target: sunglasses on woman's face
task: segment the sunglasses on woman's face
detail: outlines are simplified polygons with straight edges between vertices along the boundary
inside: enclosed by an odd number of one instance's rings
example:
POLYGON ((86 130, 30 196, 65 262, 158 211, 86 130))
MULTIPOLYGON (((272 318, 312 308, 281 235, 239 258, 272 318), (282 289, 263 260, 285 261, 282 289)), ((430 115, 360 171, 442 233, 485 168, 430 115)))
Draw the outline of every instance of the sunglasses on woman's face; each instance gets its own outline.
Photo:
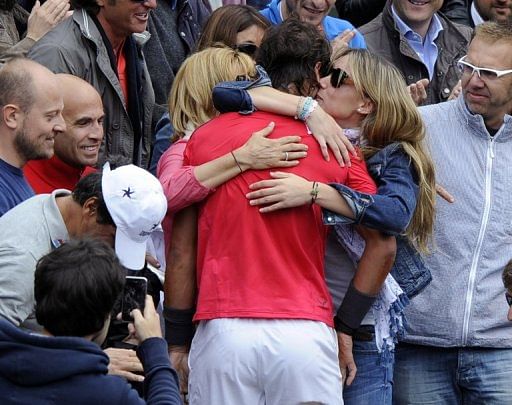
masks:
POLYGON ((243 43, 238 45, 237 46, 236 44, 234 48, 240 52, 244 53, 252 57, 254 57, 255 53, 257 52, 258 48, 259 47, 254 44, 250 43, 243 43))
POLYGON ((345 84, 349 85, 354 84, 353 80, 350 77, 347 72, 339 68, 331 68, 330 73, 330 81, 331 85, 335 88, 338 88, 345 84))
POLYGON ((354 83, 350 77, 347 72, 339 68, 335 68, 331 65, 326 65, 321 67, 319 72, 321 79, 330 75, 330 82, 333 88, 338 88, 345 84, 349 85, 354 83))

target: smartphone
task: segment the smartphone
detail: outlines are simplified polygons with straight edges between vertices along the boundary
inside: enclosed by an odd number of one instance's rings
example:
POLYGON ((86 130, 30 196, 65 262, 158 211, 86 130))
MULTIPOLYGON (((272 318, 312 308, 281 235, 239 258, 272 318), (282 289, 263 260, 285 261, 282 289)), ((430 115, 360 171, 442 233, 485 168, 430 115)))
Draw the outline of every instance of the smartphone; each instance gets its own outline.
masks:
POLYGON ((130 314, 133 309, 138 309, 142 312, 144 311, 146 294, 147 294, 147 279, 144 277, 126 276, 126 280, 123 293, 122 306, 122 319, 125 321, 134 321, 130 314))

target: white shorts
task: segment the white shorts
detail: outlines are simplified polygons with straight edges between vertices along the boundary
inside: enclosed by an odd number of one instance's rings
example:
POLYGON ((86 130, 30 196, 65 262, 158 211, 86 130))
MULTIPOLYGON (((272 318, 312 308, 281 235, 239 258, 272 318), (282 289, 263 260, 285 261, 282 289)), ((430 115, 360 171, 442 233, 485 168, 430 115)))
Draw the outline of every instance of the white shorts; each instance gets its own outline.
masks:
POLYGON ((302 320, 281 320, 225 318, 206 321, 201 321, 194 337, 189 356, 189 400, 191 405, 276 405, 319 404, 338 405, 343 404, 342 393, 342 379, 339 367, 337 338, 334 330, 321 322, 302 320))

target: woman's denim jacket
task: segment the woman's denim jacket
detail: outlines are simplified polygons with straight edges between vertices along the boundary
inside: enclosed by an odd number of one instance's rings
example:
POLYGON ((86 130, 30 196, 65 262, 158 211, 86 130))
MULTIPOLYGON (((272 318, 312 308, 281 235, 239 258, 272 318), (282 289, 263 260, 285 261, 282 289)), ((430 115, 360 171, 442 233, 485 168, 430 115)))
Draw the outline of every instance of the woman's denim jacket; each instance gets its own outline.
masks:
MULTIPOLYGON (((368 169, 378 186, 378 194, 372 195, 359 192, 340 184, 331 184, 345 199, 352 208, 356 215, 355 220, 327 210, 322 211, 325 225, 350 224, 360 224, 367 227, 374 228, 397 238, 397 249, 395 261, 391 273, 409 298, 415 296, 429 284, 432 278, 420 255, 403 234, 412 218, 415 209, 419 191, 414 171, 409 158, 404 152, 399 143, 393 143, 382 149, 366 161, 368 169)), ((256 87, 271 85, 270 79, 264 69, 257 65, 259 77, 256 81, 245 80, 221 83, 214 88, 213 95, 214 107, 221 112, 227 112, 238 111, 243 114, 249 114, 255 110, 250 97, 246 90, 256 87)))
POLYGON ((331 184, 347 201, 355 213, 355 219, 351 219, 327 210, 323 210, 324 223, 328 225, 347 224, 360 224, 370 228, 374 228, 397 238, 397 249, 395 261, 391 273, 409 298, 411 298, 420 292, 430 283, 432 276, 419 253, 403 234, 412 218, 415 209, 419 191, 414 170, 411 162, 399 143, 393 143, 382 149, 366 161, 369 172, 376 182, 378 187, 378 194, 372 195, 361 193, 339 184, 331 184))

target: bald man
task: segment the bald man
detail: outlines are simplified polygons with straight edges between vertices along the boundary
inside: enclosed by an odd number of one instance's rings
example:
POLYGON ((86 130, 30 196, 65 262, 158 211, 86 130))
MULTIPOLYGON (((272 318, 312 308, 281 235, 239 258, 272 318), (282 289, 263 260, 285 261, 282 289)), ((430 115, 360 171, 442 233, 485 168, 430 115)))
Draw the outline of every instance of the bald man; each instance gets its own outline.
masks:
POLYGON ((55 138, 55 154, 51 159, 30 161, 24 168, 25 175, 36 194, 50 193, 56 189, 65 189, 72 190, 80 178, 94 170, 92 166, 97 164, 100 146, 103 139, 103 124, 104 112, 101 98, 95 88, 81 78, 67 74, 56 74, 64 103, 63 116, 67 129, 55 138))
POLYGON ((22 168, 30 159, 47 159, 52 157, 54 152, 54 138, 65 130, 65 123, 62 116, 63 100, 57 81, 56 75, 38 63, 22 58, 14 58, 0 70, 0 107, 1 112, 0 121, 0 216, 21 202, 31 197, 34 193, 24 177, 22 168))

